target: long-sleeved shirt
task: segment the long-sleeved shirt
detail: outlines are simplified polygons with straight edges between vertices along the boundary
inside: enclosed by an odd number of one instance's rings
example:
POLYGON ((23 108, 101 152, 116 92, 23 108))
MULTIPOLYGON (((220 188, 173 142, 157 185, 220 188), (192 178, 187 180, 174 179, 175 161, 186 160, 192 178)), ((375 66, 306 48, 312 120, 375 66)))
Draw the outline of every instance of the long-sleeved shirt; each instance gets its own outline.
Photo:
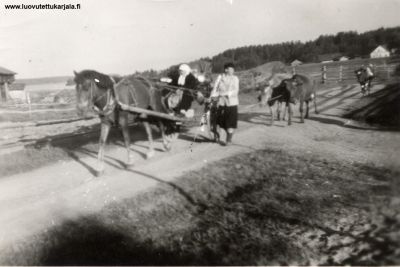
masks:
POLYGON ((212 92, 211 93, 211 97, 218 97, 220 98, 219 103, 221 105, 231 106, 235 106, 239 104, 239 100, 238 96, 239 92, 239 81, 238 77, 234 75, 230 75, 222 74, 223 75, 219 75, 217 79, 212 92))

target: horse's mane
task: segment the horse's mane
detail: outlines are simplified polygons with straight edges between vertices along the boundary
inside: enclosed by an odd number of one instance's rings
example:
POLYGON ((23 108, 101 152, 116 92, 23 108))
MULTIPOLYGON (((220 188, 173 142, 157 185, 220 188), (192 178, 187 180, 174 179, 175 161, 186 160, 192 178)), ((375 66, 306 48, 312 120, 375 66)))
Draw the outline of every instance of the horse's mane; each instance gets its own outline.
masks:
POLYGON ((88 79, 96 81, 97 86, 104 89, 113 88, 114 83, 112 79, 109 75, 103 74, 94 70, 84 70, 76 74, 74 79, 75 83, 82 83, 83 81, 88 79))

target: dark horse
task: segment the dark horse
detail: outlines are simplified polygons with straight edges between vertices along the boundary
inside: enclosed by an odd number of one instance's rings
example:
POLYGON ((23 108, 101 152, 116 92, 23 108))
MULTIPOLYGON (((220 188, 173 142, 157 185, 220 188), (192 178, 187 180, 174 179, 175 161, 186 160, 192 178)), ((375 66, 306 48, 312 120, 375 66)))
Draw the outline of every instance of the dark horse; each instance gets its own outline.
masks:
POLYGON ((287 79, 283 79, 279 84, 278 86, 274 87, 272 87, 273 85, 266 86, 263 90, 262 88, 261 94, 259 98, 260 103, 261 102, 262 106, 268 105, 271 115, 271 125, 273 124, 275 115, 274 114, 273 106, 277 103, 277 107, 276 109, 277 115, 277 119, 280 121, 282 117, 285 121, 285 114, 289 104, 287 100, 289 99, 289 92, 286 87, 285 80, 287 79), (284 105, 282 104, 286 104, 284 110, 283 115, 281 118, 281 107, 284 105))
POLYGON ((359 83, 361 87, 361 92, 363 96, 368 95, 369 95, 370 92, 371 82, 373 78, 373 76, 368 75, 367 69, 363 67, 361 67, 361 68, 355 71, 356 76, 359 83))
POLYGON ((315 114, 318 114, 316 99, 316 90, 317 88, 316 81, 306 75, 300 74, 296 74, 290 79, 285 80, 286 87, 289 92, 289 97, 286 101, 289 105, 289 112, 288 125, 292 124, 291 123, 291 119, 293 112, 290 103, 294 103, 299 100, 300 121, 304 124, 304 118, 309 118, 309 102, 313 101, 314 106, 315 114), (303 111, 304 103, 306 104, 306 110, 305 117, 303 111))
MULTIPOLYGON (((78 73, 74 71, 75 76, 74 80, 76 84, 77 100, 77 105, 78 113, 83 114, 92 109, 98 114, 101 121, 101 131, 98 156, 98 161, 99 165, 97 169, 99 175, 103 173, 104 169, 104 152, 105 146, 110 129, 112 125, 120 125, 127 151, 127 165, 133 164, 133 156, 130 149, 130 137, 128 129, 128 116, 129 112, 121 109, 119 103, 127 105, 133 105, 140 108, 153 110, 166 113, 161 104, 161 92, 155 89, 146 79, 132 75, 121 79, 120 77, 118 83, 110 76, 91 70, 85 70, 78 73)), ((168 151, 171 147, 171 137, 166 135, 166 126, 172 134, 171 122, 152 117, 151 118, 144 114, 134 114, 136 120, 143 122, 149 141, 149 148, 146 155, 148 159, 154 155, 153 140, 149 120, 158 123, 163 139, 164 150, 168 151)))
POLYGON ((293 110, 292 105, 299 101, 300 103, 300 108, 301 122, 304 123, 304 116, 303 112, 304 102, 306 105, 306 111, 305 118, 308 118, 309 114, 309 102, 312 101, 314 102, 315 113, 318 114, 316 100, 316 82, 307 76, 300 74, 295 74, 290 78, 280 79, 279 85, 275 87, 268 87, 262 92, 261 99, 262 104, 267 103, 270 108, 271 114, 271 124, 273 124, 274 119, 274 115, 272 107, 276 101, 278 104, 278 119, 280 119, 280 105, 285 104, 289 114, 288 119, 288 125, 291 125, 291 122, 293 114, 293 110))

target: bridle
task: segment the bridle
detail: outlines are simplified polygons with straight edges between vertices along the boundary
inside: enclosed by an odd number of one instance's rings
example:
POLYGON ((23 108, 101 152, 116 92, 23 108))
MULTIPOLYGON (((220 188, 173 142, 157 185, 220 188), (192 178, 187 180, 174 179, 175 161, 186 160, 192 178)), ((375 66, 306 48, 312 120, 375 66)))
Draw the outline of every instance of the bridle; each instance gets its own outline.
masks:
POLYGON ((93 109, 97 114, 103 116, 107 116, 111 114, 114 110, 117 104, 115 99, 112 95, 111 90, 114 88, 110 89, 107 89, 105 93, 99 96, 97 96, 94 100, 95 94, 94 96, 94 91, 97 86, 96 87, 95 81, 91 80, 90 83, 89 93, 88 106, 89 109, 93 109), (107 97, 105 106, 101 109, 100 108, 96 106, 96 102, 106 97, 106 99, 107 97))

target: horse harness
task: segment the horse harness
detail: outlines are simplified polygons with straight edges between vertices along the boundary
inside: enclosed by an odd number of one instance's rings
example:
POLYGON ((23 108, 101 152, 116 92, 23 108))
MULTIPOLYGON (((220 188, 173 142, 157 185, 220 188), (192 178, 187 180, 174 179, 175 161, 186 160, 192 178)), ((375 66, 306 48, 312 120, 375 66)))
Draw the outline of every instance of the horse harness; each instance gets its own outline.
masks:
POLYGON ((95 112, 96 113, 101 116, 107 116, 111 114, 114 110, 117 104, 116 100, 113 96, 111 92, 111 90, 107 89, 106 93, 96 97, 97 98, 93 100, 94 95, 94 91, 95 85, 96 87, 95 81, 91 81, 90 92, 90 100, 88 104, 90 109, 91 107, 95 112), (96 102, 104 98, 105 96, 106 98, 106 105, 101 109, 96 106, 96 102))

